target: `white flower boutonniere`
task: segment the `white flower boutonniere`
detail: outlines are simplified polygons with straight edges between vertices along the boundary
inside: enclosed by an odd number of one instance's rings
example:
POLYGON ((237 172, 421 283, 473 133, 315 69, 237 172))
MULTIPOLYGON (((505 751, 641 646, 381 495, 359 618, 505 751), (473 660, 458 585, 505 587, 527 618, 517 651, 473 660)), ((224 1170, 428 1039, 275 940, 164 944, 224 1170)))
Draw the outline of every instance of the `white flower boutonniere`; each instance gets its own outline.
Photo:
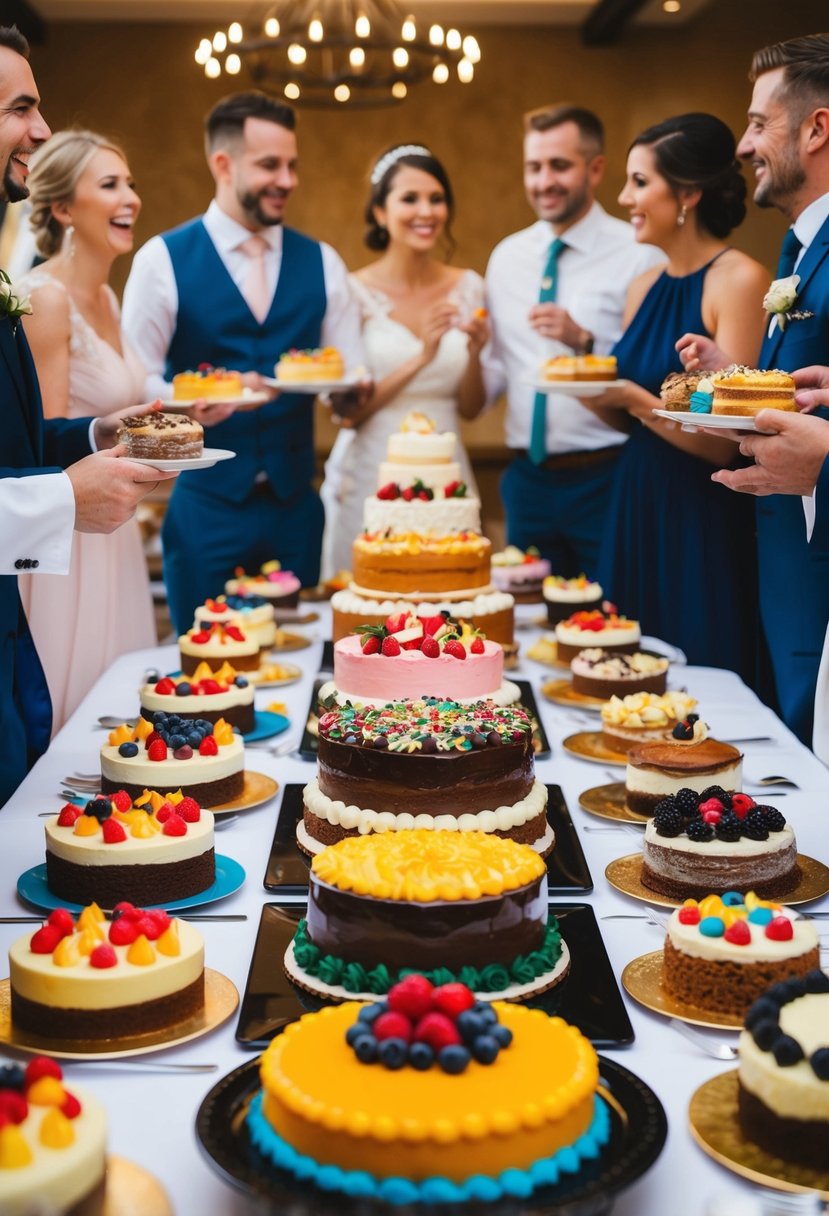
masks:
POLYGON ((0 269, 0 318, 6 317, 10 319, 13 329, 17 327, 20 317, 32 313, 32 305, 28 296, 18 295, 10 278, 6 272, 0 269))
POLYGON ((807 310, 792 311, 792 306, 797 298, 797 291, 800 281, 800 275, 794 274, 787 277, 773 281, 768 291, 764 297, 763 304, 765 311, 775 317, 782 333, 788 322, 810 318, 815 314, 807 310))

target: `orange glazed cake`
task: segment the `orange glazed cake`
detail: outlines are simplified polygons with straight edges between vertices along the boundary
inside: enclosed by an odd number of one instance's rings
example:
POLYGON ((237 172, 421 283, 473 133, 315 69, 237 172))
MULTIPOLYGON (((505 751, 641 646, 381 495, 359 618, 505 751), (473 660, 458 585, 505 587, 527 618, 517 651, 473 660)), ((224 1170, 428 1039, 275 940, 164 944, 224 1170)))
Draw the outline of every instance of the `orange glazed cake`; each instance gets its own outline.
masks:
POLYGON ((343 356, 335 347, 313 349, 299 350, 293 349, 281 355, 275 369, 277 379, 284 382, 342 381, 345 372, 343 356))
POLYGON ((425 594, 473 594, 477 590, 487 588, 490 583, 490 541, 476 533, 459 533, 441 537, 427 537, 414 533, 395 535, 377 533, 360 536, 353 542, 352 555, 353 589, 410 595, 425 594))
POLYGON ((483 1008, 462 983, 433 987, 415 974, 391 990, 387 1000, 367 1006, 352 1002, 306 1015, 286 1028, 263 1053, 260 1072, 262 1086, 247 1115, 247 1129, 256 1150, 276 1167, 328 1190, 396 1204, 453 1204, 529 1197, 534 1191, 578 1173, 599 1156, 611 1133, 606 1105, 596 1093, 599 1077, 596 1051, 577 1029, 543 1012, 501 1002, 483 1008))
POLYGON ((186 371, 173 376, 173 399, 179 401, 192 401, 204 399, 225 400, 240 397, 243 392, 241 373, 204 364, 196 371, 186 371))
POLYGON ((767 371, 744 368, 740 366, 716 374, 712 379, 713 389, 712 413, 723 415, 751 415, 766 407, 793 412, 797 409, 794 397, 795 385, 793 377, 787 373, 777 370, 767 371))
POLYGON ((550 359, 542 366, 542 378, 553 381, 557 380, 570 381, 574 380, 595 381, 615 380, 617 376, 617 358, 613 356, 579 355, 581 356, 557 356, 550 359))

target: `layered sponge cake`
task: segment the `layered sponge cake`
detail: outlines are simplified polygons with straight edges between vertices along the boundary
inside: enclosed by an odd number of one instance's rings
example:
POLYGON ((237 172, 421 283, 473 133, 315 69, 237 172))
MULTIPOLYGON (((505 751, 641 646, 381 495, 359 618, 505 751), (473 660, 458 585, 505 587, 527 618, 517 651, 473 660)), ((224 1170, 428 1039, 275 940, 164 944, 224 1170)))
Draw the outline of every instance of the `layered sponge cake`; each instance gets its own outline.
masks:
POLYGON ((627 808, 636 814, 651 815, 663 800, 677 794, 682 789, 688 789, 698 794, 716 785, 729 794, 739 789, 742 777, 742 754, 733 746, 708 737, 706 724, 698 720, 693 725, 690 738, 685 740, 672 737, 670 741, 641 743, 628 750, 625 783, 627 808))
POLYGON ((117 436, 118 442, 127 445, 127 456, 148 460, 195 459, 203 455, 204 435, 202 426, 193 419, 180 414, 169 414, 161 412, 129 417, 122 420, 117 436))
POLYGON ((766 407, 792 412, 796 411, 794 378, 789 374, 778 370, 766 371, 737 366, 718 373, 713 378, 713 398, 712 413, 727 415, 751 415, 766 407))

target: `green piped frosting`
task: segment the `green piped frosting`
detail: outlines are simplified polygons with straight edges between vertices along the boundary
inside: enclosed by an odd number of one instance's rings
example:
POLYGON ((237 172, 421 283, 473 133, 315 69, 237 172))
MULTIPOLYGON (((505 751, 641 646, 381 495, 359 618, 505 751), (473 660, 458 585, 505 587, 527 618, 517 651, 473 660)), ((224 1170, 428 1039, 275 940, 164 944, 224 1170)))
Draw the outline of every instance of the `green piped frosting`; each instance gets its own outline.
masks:
MULTIPOLYGON (((526 955, 517 956, 509 966, 494 963, 482 968, 463 966, 457 973, 445 967, 422 973, 436 986, 459 981, 477 993, 499 992, 513 985, 524 985, 553 970, 562 955, 561 936, 556 919, 552 916, 547 923, 541 948, 526 955)), ((395 984, 412 972, 411 968, 392 969, 381 964, 369 970, 360 964, 343 958, 323 953, 308 939, 306 918, 299 922, 293 942, 295 959, 299 967, 308 974, 331 986, 341 986, 350 993, 366 992, 382 996, 395 984)))

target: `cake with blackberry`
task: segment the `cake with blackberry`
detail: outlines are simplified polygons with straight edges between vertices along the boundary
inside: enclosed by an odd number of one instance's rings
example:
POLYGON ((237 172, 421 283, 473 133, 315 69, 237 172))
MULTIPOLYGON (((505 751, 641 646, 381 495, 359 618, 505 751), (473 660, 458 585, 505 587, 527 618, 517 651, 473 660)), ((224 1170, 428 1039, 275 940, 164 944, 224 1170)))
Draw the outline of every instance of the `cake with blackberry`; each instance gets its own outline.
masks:
POLYGON ((684 692, 672 691, 661 695, 645 692, 630 694, 623 697, 613 695, 601 708, 602 735, 605 746, 617 752, 627 752, 635 745, 647 742, 669 741, 673 736, 674 729, 679 725, 692 730, 699 717, 694 711, 697 701, 684 692))
POLYGON ((706 724, 698 719, 689 728, 680 723, 675 726, 669 741, 638 744, 628 750, 625 782, 627 810, 642 815, 652 815, 659 802, 682 789, 690 789, 700 794, 710 786, 719 785, 729 794, 739 789, 742 777, 742 754, 734 747, 709 737, 706 724))
POLYGON ((166 723, 174 734, 180 728, 186 735, 190 724, 197 721, 214 724, 221 718, 245 734, 254 728, 254 688, 247 678, 241 675, 227 662, 215 670, 205 662, 200 662, 191 676, 163 676, 156 680, 149 680, 140 690, 140 710, 142 717, 153 723, 166 723))
MULTIPOLYGON (((621 653, 602 648, 588 648, 579 652, 570 664, 573 691, 580 695, 603 699, 635 693, 662 694, 666 692, 669 663, 668 658, 644 652, 621 653)), ((562 650, 559 644, 559 657, 562 650)))
POLYGON ((150 460, 195 459, 203 455, 204 435, 202 425, 186 415, 157 412, 122 419, 117 435, 118 442, 126 445, 128 457, 150 460))
POLYGON ((762 899, 776 899, 792 892, 800 880, 795 837, 783 814, 775 807, 759 805, 747 793, 731 793, 716 785, 699 792, 683 787, 660 802, 645 829, 641 881, 644 886, 673 900, 702 899, 707 895, 733 891, 745 894, 751 890, 762 899))

